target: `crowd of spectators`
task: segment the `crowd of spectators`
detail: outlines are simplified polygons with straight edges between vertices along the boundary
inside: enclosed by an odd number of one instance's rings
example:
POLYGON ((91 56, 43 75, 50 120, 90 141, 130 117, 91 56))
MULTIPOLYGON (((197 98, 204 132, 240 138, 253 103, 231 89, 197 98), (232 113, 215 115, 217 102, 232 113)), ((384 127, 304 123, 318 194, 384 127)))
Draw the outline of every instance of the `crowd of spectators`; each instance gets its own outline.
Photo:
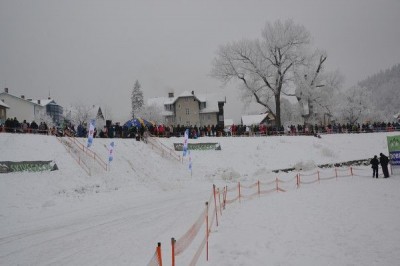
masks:
MULTIPOLYGON (((400 122, 389 123, 381 122, 373 122, 375 123, 349 124, 332 123, 325 126, 318 124, 306 126, 300 124, 296 125, 289 125, 285 127, 268 126, 263 124, 248 126, 234 124, 229 127, 223 127, 219 125, 195 126, 186 126, 182 125, 172 126, 167 126, 162 124, 156 125, 145 125, 130 127, 122 126, 118 123, 103 127, 99 132, 95 128, 94 137, 107 138, 132 138, 141 139, 145 134, 160 137, 178 137, 183 136, 186 129, 189 129, 189 138, 209 137, 214 136, 218 137, 225 136, 258 136, 281 135, 304 135, 354 133, 363 133, 387 131, 400 131, 400 122)), ((19 122, 15 117, 14 119, 8 118, 3 125, 0 125, 0 132, 46 134, 50 135, 63 136, 87 137, 88 133, 87 124, 81 124, 76 127, 70 123, 66 124, 62 127, 53 126, 49 127, 45 122, 40 122, 39 126, 34 120, 29 124, 26 120, 19 122)))

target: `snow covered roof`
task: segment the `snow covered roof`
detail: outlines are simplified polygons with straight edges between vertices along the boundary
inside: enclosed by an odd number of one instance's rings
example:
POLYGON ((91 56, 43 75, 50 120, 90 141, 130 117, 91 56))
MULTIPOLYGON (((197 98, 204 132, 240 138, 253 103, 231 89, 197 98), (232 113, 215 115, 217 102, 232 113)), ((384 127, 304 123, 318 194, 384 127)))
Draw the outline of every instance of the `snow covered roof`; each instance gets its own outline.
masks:
MULTIPOLYGON (((173 104, 177 101, 176 100, 182 97, 195 97, 199 102, 206 103, 206 108, 204 108, 199 112, 202 113, 211 113, 218 112, 219 110, 218 106, 218 102, 224 102, 226 98, 221 95, 216 93, 208 94, 193 94, 192 92, 184 91, 179 96, 175 97, 161 97, 151 98, 147 100, 147 104, 150 105, 155 105, 162 108, 164 110, 164 106, 173 104)), ((173 111, 164 111, 162 115, 173 115, 173 111)))
POLYGON ((6 108, 10 108, 7 104, 0 100, 0 106, 2 106, 6 108))
POLYGON ((36 100, 28 100, 36 104, 43 106, 47 106, 49 104, 56 104, 56 102, 52 99, 40 99, 36 100))
POLYGON ((250 126, 252 125, 259 124, 265 121, 269 115, 269 113, 263 113, 265 114, 253 115, 245 115, 241 117, 242 124, 246 126, 250 126))

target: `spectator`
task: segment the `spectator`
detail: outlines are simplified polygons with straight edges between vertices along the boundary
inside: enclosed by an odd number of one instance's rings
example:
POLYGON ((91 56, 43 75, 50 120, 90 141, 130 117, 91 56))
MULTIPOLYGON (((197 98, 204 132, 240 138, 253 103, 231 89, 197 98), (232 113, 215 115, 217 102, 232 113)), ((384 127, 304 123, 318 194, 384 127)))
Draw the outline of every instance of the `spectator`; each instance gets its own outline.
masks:
POLYGON ((377 157, 377 155, 375 155, 373 159, 370 162, 370 163, 372 166, 373 172, 373 176, 371 177, 375 178, 378 178, 378 171, 379 161, 377 157))
POLYGON ((385 179, 389 177, 388 166, 389 161, 388 157, 381 153, 380 154, 380 162, 385 179))

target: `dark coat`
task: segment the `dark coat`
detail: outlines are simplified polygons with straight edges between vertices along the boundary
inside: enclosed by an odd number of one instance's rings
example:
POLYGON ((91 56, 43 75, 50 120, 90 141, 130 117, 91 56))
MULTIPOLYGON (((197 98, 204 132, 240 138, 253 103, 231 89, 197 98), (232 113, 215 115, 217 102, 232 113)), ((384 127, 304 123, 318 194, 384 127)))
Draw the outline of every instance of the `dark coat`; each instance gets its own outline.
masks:
POLYGON ((375 156, 372 160, 371 158, 370 164, 371 164, 373 169, 378 169, 379 163, 379 161, 375 156))
POLYGON ((388 157, 383 154, 381 154, 380 157, 380 164, 383 166, 387 166, 389 162, 389 161, 388 157))

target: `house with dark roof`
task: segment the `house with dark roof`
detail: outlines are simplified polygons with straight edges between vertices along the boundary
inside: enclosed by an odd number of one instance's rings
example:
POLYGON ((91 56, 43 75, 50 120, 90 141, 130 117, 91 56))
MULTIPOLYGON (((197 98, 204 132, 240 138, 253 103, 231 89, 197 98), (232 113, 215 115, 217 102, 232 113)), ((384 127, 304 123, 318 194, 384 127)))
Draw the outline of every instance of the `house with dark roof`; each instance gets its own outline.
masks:
POLYGON ((226 103, 226 99, 216 94, 209 94, 205 95, 195 94, 194 91, 191 92, 185 91, 178 96, 176 98, 172 92, 168 94, 168 97, 162 97, 152 98, 148 100, 148 105, 154 105, 159 106, 162 110, 162 115, 164 118, 164 122, 166 125, 205 126, 212 125, 216 126, 217 125, 224 126, 224 104, 226 103))

